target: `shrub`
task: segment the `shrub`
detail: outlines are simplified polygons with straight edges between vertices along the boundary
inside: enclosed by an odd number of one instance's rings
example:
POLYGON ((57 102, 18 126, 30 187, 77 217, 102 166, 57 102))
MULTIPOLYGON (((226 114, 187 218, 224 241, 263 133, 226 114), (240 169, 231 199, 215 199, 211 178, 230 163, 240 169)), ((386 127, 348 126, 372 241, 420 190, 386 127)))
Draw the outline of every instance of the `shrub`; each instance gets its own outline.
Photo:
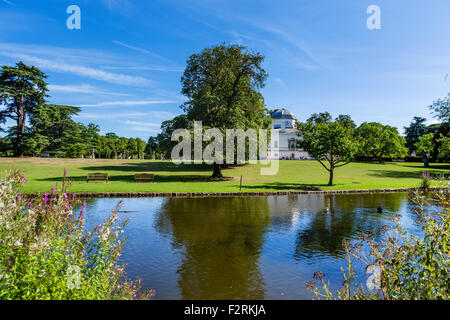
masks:
POLYGON ((325 275, 319 271, 314 274, 314 280, 307 282, 307 288, 313 291, 317 298, 336 299, 384 299, 388 300, 405 299, 450 299, 450 293, 450 211, 448 185, 434 195, 436 203, 429 203, 423 191, 416 191, 410 195, 411 200, 415 203, 418 220, 423 230, 423 237, 419 238, 411 235, 401 227, 398 220, 399 216, 394 216, 395 227, 384 227, 369 234, 363 234, 360 241, 353 243, 345 242, 344 247, 347 253, 347 269, 343 271, 344 280, 341 289, 333 293, 325 279, 325 275), (370 275, 366 281, 365 285, 358 281, 354 266, 356 261, 363 262, 366 267, 365 273, 370 275), (436 206, 436 215, 428 215, 424 213, 424 204, 436 206))
POLYGON ((422 189, 426 189, 430 188, 431 184, 431 182, 433 179, 429 172, 422 172, 421 176, 421 180, 420 187, 422 189))
POLYGON ((124 299, 151 298, 154 292, 141 292, 140 281, 130 282, 124 276, 124 266, 117 264, 125 241, 122 233, 127 221, 118 222, 117 208, 105 222, 90 232, 84 229, 84 220, 85 204, 78 215, 74 213, 74 206, 79 203, 74 194, 67 193, 64 185, 59 189, 52 188, 51 193, 44 193, 32 201, 20 194, 20 187, 27 182, 19 171, 10 171, 0 183, 0 299, 103 299, 124 299))

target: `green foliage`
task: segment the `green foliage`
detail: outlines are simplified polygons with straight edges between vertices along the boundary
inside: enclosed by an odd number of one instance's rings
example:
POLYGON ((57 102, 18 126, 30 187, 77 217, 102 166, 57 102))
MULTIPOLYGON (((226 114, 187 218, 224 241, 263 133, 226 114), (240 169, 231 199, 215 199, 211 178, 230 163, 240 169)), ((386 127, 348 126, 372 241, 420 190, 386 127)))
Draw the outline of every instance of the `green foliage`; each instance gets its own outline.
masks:
POLYGON ((448 96, 441 99, 436 100, 429 108, 434 114, 435 117, 444 122, 450 122, 450 94, 449 92, 448 96))
POLYGON ((421 175, 421 179, 420 188, 424 190, 427 190, 431 185, 433 179, 430 173, 428 172, 423 172, 421 175))
POLYGON ((58 190, 52 189, 51 195, 46 193, 33 200, 25 200, 20 193, 21 187, 26 181, 20 172, 16 171, 8 174, 0 183, 0 299, 25 299, 29 300, 58 299, 123 299, 150 298, 153 293, 143 293, 138 295, 139 283, 127 281, 124 277, 124 267, 117 264, 126 239, 121 234, 127 221, 118 224, 118 206, 106 221, 91 232, 84 230, 84 205, 79 215, 74 214, 74 207, 78 202, 74 196, 65 191, 65 186, 58 190))
POLYGON ((414 117, 412 121, 408 127, 404 127, 405 131, 405 134, 406 146, 410 152, 411 153, 416 150, 415 144, 419 141, 419 137, 420 137, 428 133, 428 130, 426 124, 425 126, 426 119, 421 117, 414 117))
POLYGON ((348 164, 353 158, 357 149, 357 143, 354 136, 354 130, 345 122, 338 121, 339 117, 333 122, 329 121, 327 117, 317 116, 313 115, 306 123, 297 123, 298 135, 300 138, 299 147, 310 153, 329 173, 329 186, 333 185, 334 169, 348 164), (328 166, 324 163, 328 161, 328 166))
POLYGON ((425 154, 433 152, 434 148, 434 142, 433 137, 435 136, 431 133, 419 137, 419 141, 415 144, 417 154, 421 154, 425 153, 425 154))
MULTIPOLYGON (((246 47, 234 45, 221 45, 204 49, 201 53, 191 55, 188 60, 186 68, 181 80, 182 84, 182 93, 189 99, 182 107, 186 114, 189 121, 202 121, 203 127, 218 128, 225 135, 225 129, 250 129, 269 128, 271 121, 264 106, 264 101, 259 89, 263 88, 268 75, 262 67, 264 57, 258 53, 249 52, 246 47)), ((222 177, 220 164, 214 164, 214 177, 222 177)))
MULTIPOLYGON (((449 254, 450 226, 450 209, 448 186, 444 191, 435 193, 433 206, 438 208, 435 215, 424 214, 424 206, 431 206, 425 194, 420 192, 411 193, 411 199, 416 205, 416 211, 419 218, 417 222, 421 224, 424 236, 420 238, 413 236, 399 225, 399 216, 394 216, 395 227, 383 227, 369 234, 363 234, 360 241, 355 243, 345 242, 344 247, 347 253, 347 269, 343 271, 344 280, 342 288, 334 293, 324 279, 325 275, 319 271, 314 274, 314 280, 307 282, 307 288, 312 290, 318 298, 333 299, 374 299, 397 300, 438 299, 448 300, 450 296, 450 258, 449 254), (365 285, 359 282, 354 265, 356 261, 362 262, 366 267, 367 273, 372 272, 365 285), (319 289, 315 280, 320 280, 319 289), (365 289, 366 284, 369 290, 365 289)), ((442 187, 449 184, 442 181, 442 187)))
POLYGON ((22 62, 18 62, 15 67, 3 66, 0 75, 0 102, 5 108, 0 113, 0 122, 4 122, 7 117, 17 122, 13 142, 14 156, 23 156, 24 152, 24 147, 23 142, 26 126, 27 117, 34 112, 36 108, 45 102, 47 88, 47 84, 44 79, 47 77, 44 73, 34 66, 27 66, 22 62))
POLYGON ((450 158, 450 136, 445 137, 441 135, 441 137, 438 141, 440 144, 438 157, 444 160, 449 160, 450 158))
POLYGON ((405 146, 405 139, 398 133, 397 128, 374 122, 369 123, 365 122, 356 129, 356 134, 359 144, 358 156, 371 157, 378 160, 381 164, 383 162, 383 158, 404 158, 407 154, 407 149, 405 146))

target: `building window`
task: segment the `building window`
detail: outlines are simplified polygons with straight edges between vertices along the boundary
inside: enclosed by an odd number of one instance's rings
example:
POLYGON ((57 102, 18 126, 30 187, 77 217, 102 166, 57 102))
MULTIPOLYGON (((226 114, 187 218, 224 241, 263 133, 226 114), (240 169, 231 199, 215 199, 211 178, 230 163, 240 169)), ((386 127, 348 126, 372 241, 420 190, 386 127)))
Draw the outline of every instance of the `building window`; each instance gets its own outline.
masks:
POLYGON ((291 139, 288 141, 289 145, 289 150, 296 150, 296 141, 295 139, 291 139))
POLYGON ((274 129, 280 129, 281 127, 281 125, 279 124, 275 124, 274 127, 274 129))

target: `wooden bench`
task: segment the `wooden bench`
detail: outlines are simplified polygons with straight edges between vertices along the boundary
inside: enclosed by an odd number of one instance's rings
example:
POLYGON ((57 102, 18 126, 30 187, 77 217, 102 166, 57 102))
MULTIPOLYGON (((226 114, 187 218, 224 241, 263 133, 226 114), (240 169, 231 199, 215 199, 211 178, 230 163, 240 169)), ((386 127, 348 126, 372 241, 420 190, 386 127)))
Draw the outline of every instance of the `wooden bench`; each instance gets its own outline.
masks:
POLYGON ((146 173, 138 173, 140 174, 135 174, 134 179, 135 182, 140 181, 154 181, 154 174, 146 173))
POLYGON ((86 178, 86 182, 88 183, 90 181, 106 181, 107 184, 108 182, 108 174, 106 173, 89 173, 86 178))

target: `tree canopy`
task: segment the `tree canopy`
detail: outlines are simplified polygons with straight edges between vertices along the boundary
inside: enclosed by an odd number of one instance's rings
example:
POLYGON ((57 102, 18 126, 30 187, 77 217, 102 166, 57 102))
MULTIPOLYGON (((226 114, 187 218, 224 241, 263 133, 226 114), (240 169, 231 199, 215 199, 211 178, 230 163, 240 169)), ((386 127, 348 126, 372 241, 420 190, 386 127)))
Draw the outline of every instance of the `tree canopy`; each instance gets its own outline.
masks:
POLYGON ((405 139, 399 135, 397 128, 379 123, 375 122, 365 122, 356 129, 356 133, 359 143, 358 155, 364 157, 370 157, 376 159, 381 163, 383 163, 383 158, 401 158, 407 156, 407 149, 405 146, 405 139))
POLYGON ((298 123, 297 126, 299 139, 298 146, 312 155, 329 173, 329 186, 333 185, 334 174, 334 170, 347 164, 352 160, 357 150, 357 143, 354 134, 354 129, 350 126, 349 118, 345 117, 346 121, 342 121, 343 117, 339 117, 334 121, 330 121, 329 113, 323 113, 318 115, 314 114, 304 123, 298 123))
MULTIPOLYGON (((190 121, 202 121, 203 127, 216 128, 225 133, 226 129, 269 128, 271 120, 264 105, 264 100, 259 90, 263 88, 268 75, 262 67, 264 57, 258 53, 251 52, 244 46, 222 44, 218 46, 204 49, 201 53, 191 55, 187 61, 187 65, 181 80, 182 86, 182 93, 189 99, 182 107, 190 121)), ((222 177, 221 164, 216 162, 212 165, 214 169, 213 177, 222 177)))
POLYGON ((408 149, 410 153, 411 153, 416 150, 415 144, 419 141, 419 137, 420 137, 428 133, 428 130, 426 124, 425 126, 426 118, 415 116, 412 121, 408 127, 404 127, 405 131, 405 136, 406 146, 408 149))
POLYGON ((28 66, 21 61, 14 66, 2 66, 0 77, 0 105, 6 107, 0 113, 0 122, 4 123, 6 118, 10 118, 16 122, 15 132, 12 140, 13 144, 14 156, 24 156, 24 146, 23 142, 26 126, 27 116, 35 111, 37 107, 44 103, 47 91, 47 84, 45 80, 47 77, 44 73, 34 66, 28 66))

